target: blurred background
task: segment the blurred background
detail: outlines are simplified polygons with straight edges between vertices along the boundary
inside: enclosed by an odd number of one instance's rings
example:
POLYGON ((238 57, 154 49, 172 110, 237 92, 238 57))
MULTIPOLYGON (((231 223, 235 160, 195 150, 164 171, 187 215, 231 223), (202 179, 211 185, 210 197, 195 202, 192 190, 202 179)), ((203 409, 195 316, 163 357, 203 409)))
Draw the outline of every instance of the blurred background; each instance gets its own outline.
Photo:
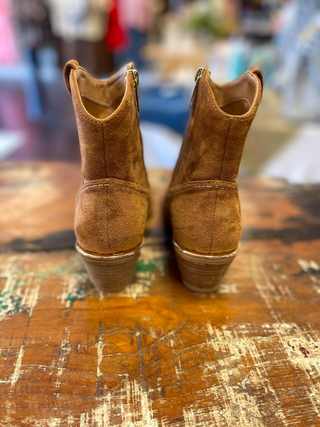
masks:
POLYGON ((194 84, 194 76, 199 66, 209 66, 213 82, 222 83, 235 79, 253 65, 264 71, 265 89, 260 110, 252 127, 246 144, 240 174, 245 175, 264 175, 283 178, 295 183, 309 183, 320 182, 320 0, 45 0, 0 0, 0 160, 20 161, 39 160, 80 162, 80 154, 75 120, 71 100, 63 81, 62 68, 69 59, 75 59, 94 76, 104 78, 132 59, 140 74, 140 117, 147 167, 174 168, 189 115, 189 103, 194 84))

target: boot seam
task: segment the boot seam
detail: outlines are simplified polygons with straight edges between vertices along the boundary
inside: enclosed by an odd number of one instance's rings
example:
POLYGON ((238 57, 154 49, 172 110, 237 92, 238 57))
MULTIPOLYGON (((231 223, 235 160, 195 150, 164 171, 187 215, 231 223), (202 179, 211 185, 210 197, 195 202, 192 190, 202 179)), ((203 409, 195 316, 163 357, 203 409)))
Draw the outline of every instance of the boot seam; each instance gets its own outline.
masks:
POLYGON ((217 189, 217 191, 215 193, 215 200, 213 210, 212 220, 212 224, 211 241, 209 251, 211 254, 213 245, 214 229, 214 221, 216 209, 217 202, 219 189, 217 189))
POLYGON ((213 181, 208 181, 203 183, 203 184, 198 181, 199 182, 190 183, 186 183, 175 187, 177 187, 178 188, 173 187, 169 189, 169 195, 172 195, 190 190, 193 190, 197 188, 204 188, 221 189, 233 191, 237 191, 238 189, 237 185, 232 186, 228 186, 228 184, 219 185, 218 182, 220 181, 224 182, 226 181, 219 180, 215 180, 213 181))
MULTIPOLYGON (((215 200, 213 209, 212 220, 212 228, 211 235, 210 252, 212 252, 213 243, 214 237, 214 226, 215 220, 216 208, 219 190, 219 187, 215 193, 215 200)), ((225 140, 224 147, 223 157, 221 163, 218 179, 219 178, 220 181, 220 179, 224 164, 226 149, 227 149, 229 132, 230 130, 232 121, 230 119, 228 129, 225 140)))
POLYGON ((232 121, 230 120, 226 137, 224 145, 224 149, 223 156, 220 168, 219 175, 219 181, 221 178, 221 174, 223 169, 225 158, 226 151, 228 143, 228 139, 231 126, 232 121))
POLYGON ((114 184, 112 183, 99 183, 101 184, 86 185, 88 186, 84 187, 80 190, 79 194, 86 190, 90 188, 99 187, 111 187, 118 188, 124 190, 132 191, 143 195, 148 196, 148 191, 141 190, 139 189, 131 188, 127 186, 114 184))

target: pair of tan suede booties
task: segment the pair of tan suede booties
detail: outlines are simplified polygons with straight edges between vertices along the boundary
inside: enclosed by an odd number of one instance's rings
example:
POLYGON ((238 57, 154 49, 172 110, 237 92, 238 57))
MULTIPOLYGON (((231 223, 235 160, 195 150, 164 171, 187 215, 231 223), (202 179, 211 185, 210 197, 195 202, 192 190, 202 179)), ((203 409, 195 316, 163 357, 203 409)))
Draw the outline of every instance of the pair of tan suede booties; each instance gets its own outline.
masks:
MULTIPOLYGON (((81 152, 83 181, 77 200, 75 220, 77 247, 91 280, 102 291, 119 291, 129 284, 133 278, 143 238, 150 202, 148 180, 143 158, 143 148, 138 116, 139 105, 138 92, 139 76, 132 62, 124 67, 115 75, 107 80, 98 80, 91 77, 74 59, 66 64, 64 71, 65 82, 72 97, 78 128, 81 152)), ((231 83, 220 86, 212 82, 208 68, 201 68, 197 71, 195 88, 192 96, 190 118, 185 137, 167 194, 165 204, 166 216, 171 225, 173 237, 173 243, 183 283, 193 291, 210 292, 214 290, 236 255, 242 229, 240 205, 236 180, 246 136, 259 107, 263 88, 263 79, 260 71, 254 67, 231 83)))

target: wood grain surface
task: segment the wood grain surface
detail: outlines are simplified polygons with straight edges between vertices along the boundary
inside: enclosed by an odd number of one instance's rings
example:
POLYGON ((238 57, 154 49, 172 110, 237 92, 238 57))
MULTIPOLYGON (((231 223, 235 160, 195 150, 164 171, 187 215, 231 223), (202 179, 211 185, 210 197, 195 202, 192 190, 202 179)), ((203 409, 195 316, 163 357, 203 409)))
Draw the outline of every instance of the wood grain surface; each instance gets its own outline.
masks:
POLYGON ((2 164, 0 169, 0 426, 162 427, 247 426, 320 426, 320 186, 298 187, 280 181, 260 179, 239 179, 244 228, 239 254, 226 275, 217 293, 206 295, 193 293, 182 286, 168 235, 164 234, 161 221, 161 204, 170 175, 169 171, 149 171, 153 197, 153 214, 148 224, 146 235, 134 282, 122 293, 101 295, 92 287, 74 249, 73 216, 76 193, 81 180, 79 169, 74 165, 42 163, 2 164))

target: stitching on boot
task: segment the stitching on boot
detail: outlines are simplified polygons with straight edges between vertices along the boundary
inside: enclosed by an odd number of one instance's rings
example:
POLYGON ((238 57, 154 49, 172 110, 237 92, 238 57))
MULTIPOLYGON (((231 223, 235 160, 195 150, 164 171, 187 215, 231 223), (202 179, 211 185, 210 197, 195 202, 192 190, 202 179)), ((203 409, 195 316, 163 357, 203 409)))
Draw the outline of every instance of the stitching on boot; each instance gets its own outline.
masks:
MULTIPOLYGON (((219 188, 216 192, 215 197, 215 202, 213 210, 212 221, 212 231, 211 236, 210 253, 212 252, 214 236, 214 226, 215 220, 216 208, 218 196, 219 188)), ((219 174, 219 181, 220 179, 224 164, 226 149, 227 149, 229 133, 231 126, 232 121, 230 120, 228 129, 225 141, 224 148, 223 158, 222 160, 220 169, 219 174)))
POLYGON ((175 193, 190 190, 196 188, 207 188, 222 189, 226 190, 237 191, 237 189, 235 188, 222 187, 217 185, 213 186, 209 185, 200 185, 196 186, 191 186, 187 188, 185 188, 174 190, 170 190, 170 193, 175 193))
POLYGON ((231 126, 232 121, 230 119, 230 121, 227 133, 225 142, 224 147, 223 159, 222 160, 220 169, 219 174, 219 181, 221 178, 221 174, 223 169, 225 158, 226 151, 228 143, 228 139, 231 126))
POLYGON ((215 200, 213 209, 212 222, 212 228, 211 239, 210 250, 210 254, 212 251, 213 243, 214 227, 214 221, 216 208, 218 195, 219 189, 215 192, 215 200))
POLYGON ((226 187, 218 185, 219 184, 213 185, 204 184, 206 185, 200 185, 196 184, 198 185, 191 185, 185 186, 181 188, 174 189, 174 188, 169 190, 169 194, 175 194, 180 192, 184 192, 190 190, 192 190, 198 188, 207 188, 220 189, 233 191, 237 191, 239 189, 235 186, 236 187, 226 187))
POLYGON ((115 187, 123 190, 127 190, 132 191, 136 193, 142 194, 146 196, 148 196, 148 192, 144 192, 144 191, 132 188, 114 184, 110 183, 106 184, 98 184, 90 185, 81 189, 79 193, 79 194, 84 191, 90 188, 97 187, 104 187, 102 186, 109 187, 115 187))

